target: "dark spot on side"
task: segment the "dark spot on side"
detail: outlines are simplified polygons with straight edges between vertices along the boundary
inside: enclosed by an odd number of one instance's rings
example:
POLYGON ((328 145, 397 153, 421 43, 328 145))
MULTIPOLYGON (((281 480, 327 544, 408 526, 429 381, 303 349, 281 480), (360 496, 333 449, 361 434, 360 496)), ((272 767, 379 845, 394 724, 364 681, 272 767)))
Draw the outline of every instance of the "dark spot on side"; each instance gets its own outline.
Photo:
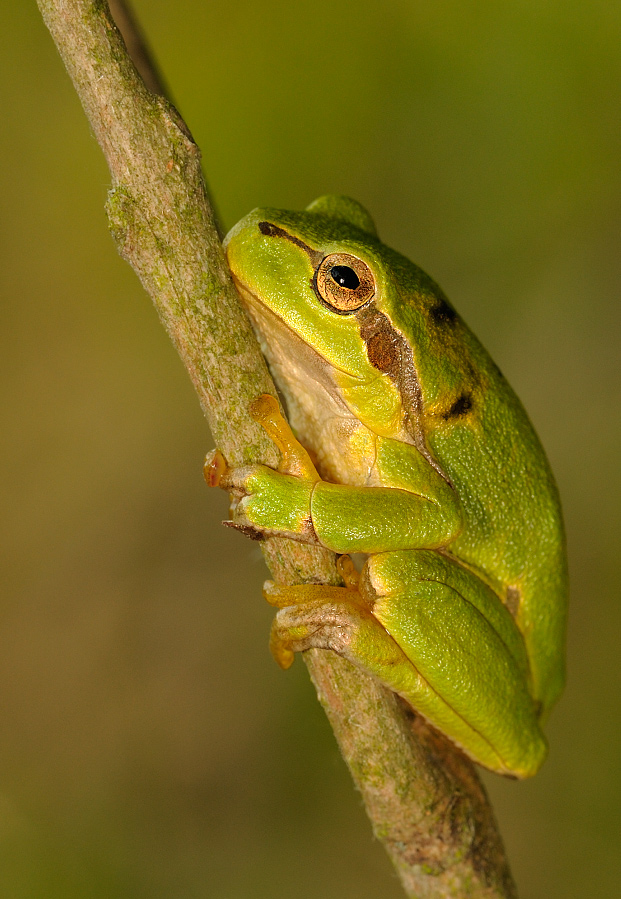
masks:
POLYGON ((433 307, 429 310, 430 318, 437 324, 451 323, 457 319, 457 314, 449 304, 444 299, 440 298, 433 307))
POLYGON ((506 592, 505 604, 511 615, 515 618, 518 611, 521 599, 521 594, 518 588, 510 586, 508 586, 506 592))
POLYGON ((454 402, 450 408, 446 412, 442 413, 442 419, 447 420, 460 417, 468 413, 472 409, 473 403, 471 395, 467 393, 462 393, 454 402))

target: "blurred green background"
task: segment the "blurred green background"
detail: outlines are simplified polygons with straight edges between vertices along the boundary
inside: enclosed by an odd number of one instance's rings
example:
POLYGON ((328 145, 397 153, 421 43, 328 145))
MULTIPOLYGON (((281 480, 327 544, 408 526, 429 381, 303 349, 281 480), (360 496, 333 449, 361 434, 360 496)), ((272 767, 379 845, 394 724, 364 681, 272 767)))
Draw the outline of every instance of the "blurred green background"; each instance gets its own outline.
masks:
MULTIPOLYGON (((283 675, 266 651, 271 612, 259 595, 265 570, 255 545, 220 527, 227 500, 203 489, 200 463, 211 442, 188 379, 135 276, 115 252, 103 211, 109 173, 34 2, 3 3, 1 167, 2 228, 0 688, 0 895, 9 899, 93 897, 312 899, 322 896, 398 899, 401 890, 371 832, 301 663, 283 675)), ((226 228, 257 204, 300 208, 325 191, 351 194, 370 208, 384 240, 413 258, 439 281, 521 394, 548 451, 564 500, 570 547, 572 590, 568 689, 550 724, 551 757, 534 781, 519 784, 486 775, 523 899, 619 896, 621 791, 619 539, 621 122, 621 6, 608 0, 365 2, 265 0, 218 4, 195 0, 136 0, 136 8, 179 106, 204 152, 205 167, 226 228)))

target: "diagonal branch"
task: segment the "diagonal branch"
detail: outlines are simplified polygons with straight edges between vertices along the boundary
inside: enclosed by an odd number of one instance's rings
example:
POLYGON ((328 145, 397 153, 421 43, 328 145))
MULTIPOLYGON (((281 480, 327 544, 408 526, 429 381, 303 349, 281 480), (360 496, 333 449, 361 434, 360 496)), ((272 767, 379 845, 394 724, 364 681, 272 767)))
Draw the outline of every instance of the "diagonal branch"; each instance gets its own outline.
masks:
MULTIPOLYGON (((112 233, 121 254, 134 267, 151 298, 188 371, 217 444, 234 466, 252 460, 276 465, 276 450, 247 412, 250 402, 262 393, 276 393, 229 276, 200 167, 200 154, 184 122, 164 97, 151 92, 141 78, 112 19, 105 0, 37 0, 43 17, 56 43, 108 163, 113 181, 107 208, 112 233)), ((312 650, 304 656, 344 756, 363 797, 375 832, 393 859, 407 895, 432 899, 452 896, 493 899, 516 897, 493 814, 472 764, 408 710, 398 698, 333 653, 312 650)), ((332 554, 285 540, 269 540, 264 543, 266 559, 274 577, 281 582, 338 582, 332 554)), ((129 47, 142 47, 131 15, 122 25, 129 47)), ((161 94, 160 79, 149 84, 161 94)), ((156 71, 150 63, 142 72, 156 71)))

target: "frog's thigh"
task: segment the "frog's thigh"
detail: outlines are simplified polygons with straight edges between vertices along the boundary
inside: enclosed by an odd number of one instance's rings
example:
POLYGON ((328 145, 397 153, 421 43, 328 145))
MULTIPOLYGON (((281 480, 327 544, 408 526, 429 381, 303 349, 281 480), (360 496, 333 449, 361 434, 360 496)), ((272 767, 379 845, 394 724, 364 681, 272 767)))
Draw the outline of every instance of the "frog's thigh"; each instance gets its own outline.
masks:
POLYGON ((411 695, 400 690, 414 707, 478 761, 494 770, 522 777, 534 774, 546 755, 546 744, 538 725, 536 707, 529 693, 524 660, 516 649, 513 621, 490 589, 473 574, 435 552, 413 550, 380 554, 370 558, 364 576, 366 588, 374 599, 372 613, 399 645, 424 682, 424 689, 411 695))

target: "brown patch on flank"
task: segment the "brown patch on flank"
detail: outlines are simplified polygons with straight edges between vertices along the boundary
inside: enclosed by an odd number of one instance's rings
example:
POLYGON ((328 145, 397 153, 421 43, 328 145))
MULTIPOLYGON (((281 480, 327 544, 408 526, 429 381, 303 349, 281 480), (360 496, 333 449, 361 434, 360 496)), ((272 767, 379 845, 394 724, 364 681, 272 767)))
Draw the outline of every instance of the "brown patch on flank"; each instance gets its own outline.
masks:
POLYGON ((404 411, 404 425, 412 439, 412 443, 435 470, 450 484, 449 480, 428 449, 422 426, 423 400, 411 346, 401 333, 392 324, 386 315, 377 309, 372 302, 354 314, 359 324, 361 337, 365 342, 369 360, 374 367, 388 375, 396 384, 401 395, 404 411))

